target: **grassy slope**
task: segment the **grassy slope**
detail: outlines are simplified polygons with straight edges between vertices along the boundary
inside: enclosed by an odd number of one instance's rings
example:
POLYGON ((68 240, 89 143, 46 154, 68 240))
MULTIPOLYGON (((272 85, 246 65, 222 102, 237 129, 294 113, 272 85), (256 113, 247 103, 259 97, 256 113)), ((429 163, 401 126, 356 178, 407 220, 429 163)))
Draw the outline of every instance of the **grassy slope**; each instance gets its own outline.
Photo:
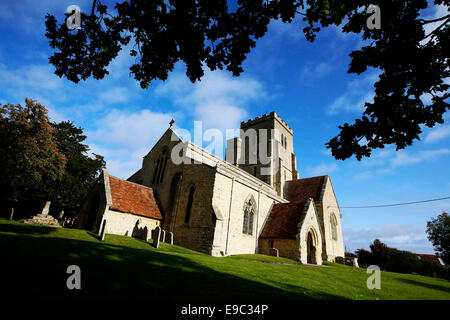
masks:
POLYGON ((381 290, 370 290, 366 288, 367 270, 335 264, 331 266, 318 267, 302 266, 291 260, 260 255, 245 255, 217 258, 176 246, 162 244, 160 249, 155 249, 148 243, 133 238, 106 234, 105 242, 99 241, 96 235, 82 230, 44 227, 0 220, 0 234, 2 290, 12 295, 42 296, 101 297, 109 296, 120 297, 156 297, 167 299, 290 299, 450 299, 450 281, 420 276, 386 272, 381 273, 381 290), (82 290, 66 290, 67 277, 66 270, 71 263, 80 266, 82 278, 82 290))

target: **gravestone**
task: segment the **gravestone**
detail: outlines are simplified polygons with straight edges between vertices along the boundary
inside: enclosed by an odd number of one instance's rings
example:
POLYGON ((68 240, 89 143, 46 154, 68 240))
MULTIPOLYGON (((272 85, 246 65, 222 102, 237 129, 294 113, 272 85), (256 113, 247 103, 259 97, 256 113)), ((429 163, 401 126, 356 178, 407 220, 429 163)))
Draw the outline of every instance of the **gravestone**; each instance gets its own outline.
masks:
POLYGON ((10 220, 13 220, 14 210, 14 208, 12 208, 11 211, 10 220))
POLYGON ((158 225, 153 231, 153 246, 158 249, 159 247, 160 240, 161 236, 161 229, 158 225))
POLYGON ((173 245, 173 232, 169 232, 168 235, 168 239, 169 237, 168 242, 169 244, 173 245))
POLYGON ((338 256, 336 257, 335 258, 335 262, 341 264, 345 264, 345 262, 344 257, 338 256))
POLYGON ((358 259, 354 257, 345 257, 345 264, 351 266, 359 267, 358 263, 358 259))
POLYGON ((102 225, 100 237, 102 242, 103 241, 104 241, 106 229, 106 220, 104 220, 102 225))
POLYGON ((270 255, 272 256, 279 257, 279 250, 275 248, 270 248, 270 255))
POLYGON ((161 232, 161 237, 160 241, 163 242, 165 242, 165 230, 162 229, 161 232))

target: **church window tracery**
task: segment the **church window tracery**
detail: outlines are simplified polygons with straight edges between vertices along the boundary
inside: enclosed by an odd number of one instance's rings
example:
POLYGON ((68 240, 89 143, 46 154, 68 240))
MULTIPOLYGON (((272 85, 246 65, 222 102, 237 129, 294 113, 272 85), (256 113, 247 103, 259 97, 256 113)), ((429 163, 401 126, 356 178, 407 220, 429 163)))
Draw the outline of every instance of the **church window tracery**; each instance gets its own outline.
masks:
POLYGON ((245 203, 244 207, 243 228, 243 233, 246 234, 251 235, 253 234, 253 230, 254 216, 256 209, 255 201, 254 201, 253 197, 250 197, 245 203))

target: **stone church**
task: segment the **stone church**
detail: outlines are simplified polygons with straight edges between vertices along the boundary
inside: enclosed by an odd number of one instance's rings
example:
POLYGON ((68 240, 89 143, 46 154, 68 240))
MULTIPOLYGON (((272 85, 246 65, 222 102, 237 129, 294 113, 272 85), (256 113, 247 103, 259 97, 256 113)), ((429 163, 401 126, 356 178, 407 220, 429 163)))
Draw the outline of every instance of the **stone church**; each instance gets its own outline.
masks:
POLYGON ((299 179, 293 147, 293 131, 277 113, 273 112, 241 123, 240 136, 227 141, 226 161, 191 142, 182 140, 173 129, 173 120, 170 126, 144 158, 140 169, 125 181, 111 175, 104 171, 79 213, 78 226, 98 233, 105 222, 106 233, 146 238, 159 225, 166 233, 173 232, 174 244, 216 256, 259 253, 291 258, 305 263, 320 264, 324 261, 333 261, 338 257, 344 257, 344 247, 341 225, 341 214, 329 175, 299 179), (260 133, 265 130, 271 132, 267 137, 267 154, 270 162, 249 162, 250 145, 262 146, 260 133), (256 132, 256 143, 252 143, 247 132, 256 132), (181 164, 173 160, 173 153, 183 157, 181 164))

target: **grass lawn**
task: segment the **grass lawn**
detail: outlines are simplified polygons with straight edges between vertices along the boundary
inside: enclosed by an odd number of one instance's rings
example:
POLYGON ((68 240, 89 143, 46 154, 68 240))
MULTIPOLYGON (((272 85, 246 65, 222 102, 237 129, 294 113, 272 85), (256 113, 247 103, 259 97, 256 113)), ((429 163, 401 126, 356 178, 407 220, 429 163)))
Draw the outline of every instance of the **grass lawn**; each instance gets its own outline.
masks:
POLYGON ((304 266, 292 260, 261 255, 242 255, 219 258, 163 243, 159 249, 153 248, 149 243, 125 236, 107 235, 104 242, 99 241, 96 235, 83 230, 47 227, 0 220, 1 275, 2 291, 11 295, 94 298, 98 297, 180 299, 218 300, 233 299, 257 300, 333 299, 441 299, 450 300, 450 281, 414 275, 386 272, 381 272, 381 290, 370 290, 365 286, 368 275, 364 269, 335 264, 319 267, 304 266), (66 281, 69 276, 66 272, 68 265, 78 265, 81 270, 81 290, 67 290, 66 281))

